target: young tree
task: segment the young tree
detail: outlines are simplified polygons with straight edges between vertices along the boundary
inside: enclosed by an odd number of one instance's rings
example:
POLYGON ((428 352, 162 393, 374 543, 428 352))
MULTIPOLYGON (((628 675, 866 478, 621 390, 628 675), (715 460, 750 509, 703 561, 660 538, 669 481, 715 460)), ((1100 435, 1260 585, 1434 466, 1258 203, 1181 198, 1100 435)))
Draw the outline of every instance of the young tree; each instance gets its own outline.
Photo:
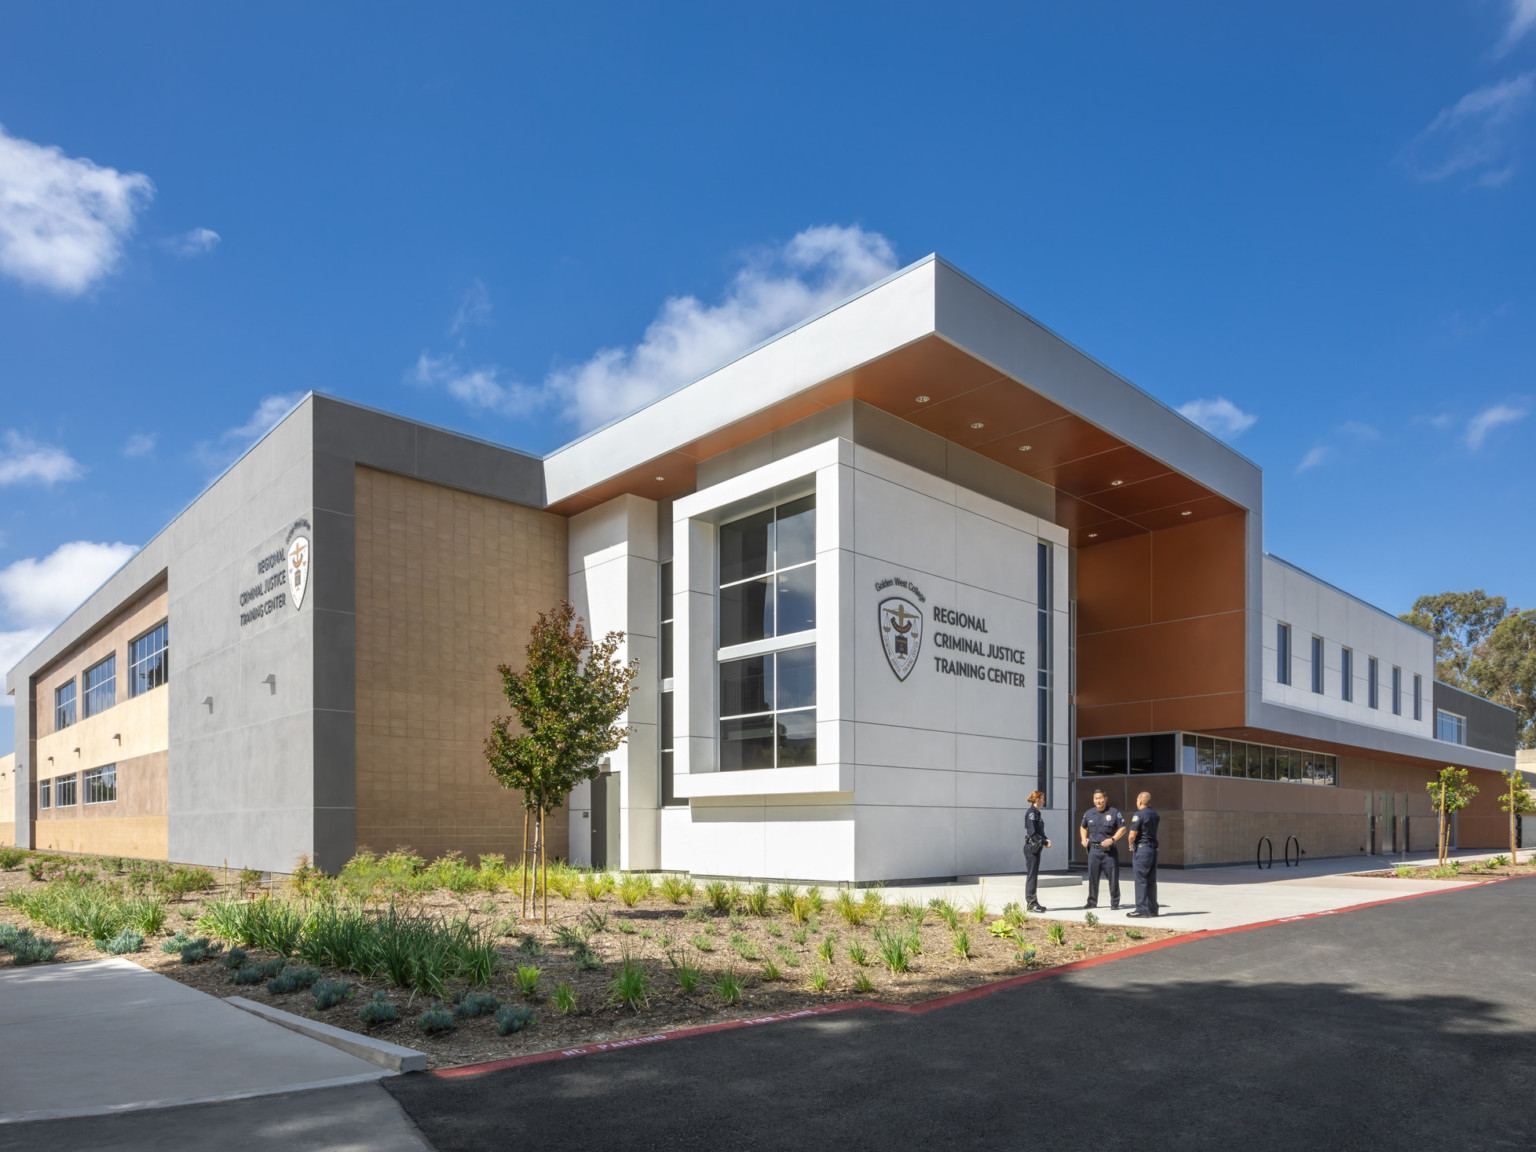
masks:
POLYGON ((1436 780, 1427 782, 1426 788, 1430 795, 1432 808, 1439 815, 1438 852, 1438 863, 1443 866, 1447 861, 1451 816, 1469 805, 1479 789, 1469 782, 1469 770, 1447 766, 1440 771, 1436 780))
POLYGON ((1517 831, 1517 816, 1536 813, 1536 794, 1533 794, 1522 773, 1517 770, 1511 770, 1504 773, 1506 784, 1506 791, 1500 801, 1501 809, 1509 814, 1510 860, 1512 864, 1518 864, 1517 831))
POLYGON ((624 665, 615 655, 625 633, 611 632, 594 644, 570 602, 562 601, 554 609, 540 614, 531 631, 523 671, 499 665, 505 693, 515 715, 496 718, 484 750, 491 772, 505 788, 520 790, 525 811, 523 916, 527 916, 529 846, 527 832, 530 816, 535 821, 533 858, 543 896, 542 920, 547 923, 547 871, 545 819, 579 783, 596 778, 602 757, 621 746, 629 730, 618 723, 628 707, 637 665, 624 665))

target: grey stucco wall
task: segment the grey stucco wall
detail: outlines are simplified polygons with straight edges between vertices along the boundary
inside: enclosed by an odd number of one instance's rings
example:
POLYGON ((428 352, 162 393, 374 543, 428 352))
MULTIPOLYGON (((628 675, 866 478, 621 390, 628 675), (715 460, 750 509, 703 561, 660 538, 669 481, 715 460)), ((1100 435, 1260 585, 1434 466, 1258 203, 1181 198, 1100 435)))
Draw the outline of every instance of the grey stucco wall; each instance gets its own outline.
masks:
POLYGON ((1511 756, 1517 751, 1518 727, 1516 714, 1511 710, 1480 697, 1436 680, 1433 684, 1432 698, 1434 707, 1465 717, 1467 722, 1467 746, 1511 756))

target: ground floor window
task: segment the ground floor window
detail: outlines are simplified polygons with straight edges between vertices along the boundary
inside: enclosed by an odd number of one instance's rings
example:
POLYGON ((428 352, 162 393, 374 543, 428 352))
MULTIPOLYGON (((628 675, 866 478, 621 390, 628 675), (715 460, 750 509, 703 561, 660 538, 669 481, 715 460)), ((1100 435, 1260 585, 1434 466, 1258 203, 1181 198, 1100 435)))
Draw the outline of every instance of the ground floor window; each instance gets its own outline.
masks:
POLYGON ((52 780, 41 780, 38 786, 38 805, 39 809, 50 809, 52 802, 52 787, 52 780))
POLYGON ((83 782, 86 805, 115 801, 116 793, 115 765, 109 765, 89 770, 84 773, 83 782))
POLYGON ((1096 776, 1177 772, 1177 733, 1154 734, 1091 739, 1082 741, 1081 772, 1082 776, 1096 776))
POLYGON ((54 806, 59 808, 77 805, 77 789, 78 777, 75 773, 67 776, 55 777, 54 782, 54 806))
POLYGON ((1337 757, 1332 755, 1185 733, 1182 739, 1182 772, 1193 774, 1336 786, 1338 782, 1337 757))
POLYGON ((723 771, 812 765, 816 764, 815 645, 810 645, 777 652, 724 661, 719 664, 720 736, 720 766, 723 771))

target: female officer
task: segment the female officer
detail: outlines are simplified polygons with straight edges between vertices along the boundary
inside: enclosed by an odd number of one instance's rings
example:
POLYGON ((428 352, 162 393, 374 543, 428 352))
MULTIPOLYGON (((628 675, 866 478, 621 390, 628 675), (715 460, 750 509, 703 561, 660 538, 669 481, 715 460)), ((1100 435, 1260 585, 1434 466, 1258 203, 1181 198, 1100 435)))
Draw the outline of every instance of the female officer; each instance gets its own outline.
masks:
POLYGON ((1025 836, 1023 852, 1025 857, 1027 874, 1026 887, 1026 899, 1028 910, 1037 913, 1047 911, 1038 902, 1037 889, 1042 849, 1051 847, 1051 841, 1046 837, 1043 818, 1040 808, 1045 799, 1044 792, 1036 790, 1027 797, 1029 806, 1025 816, 1025 836))

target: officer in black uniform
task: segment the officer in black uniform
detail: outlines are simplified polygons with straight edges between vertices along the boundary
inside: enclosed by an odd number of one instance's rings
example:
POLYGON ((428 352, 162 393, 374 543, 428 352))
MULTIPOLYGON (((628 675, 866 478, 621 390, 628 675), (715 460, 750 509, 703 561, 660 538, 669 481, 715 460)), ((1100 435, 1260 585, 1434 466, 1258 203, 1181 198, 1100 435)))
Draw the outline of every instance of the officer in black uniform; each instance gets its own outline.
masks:
POLYGON ((1094 806, 1085 812, 1082 819, 1080 837, 1082 846, 1088 850, 1088 873, 1089 897, 1085 907, 1090 909, 1097 906, 1101 873, 1107 876, 1109 881, 1111 908, 1117 910, 1120 905, 1120 895, 1116 843, 1125 833, 1126 827, 1122 814, 1108 804, 1107 793, 1097 789, 1094 794, 1094 806))
POLYGON ((1136 897, 1136 909, 1127 915, 1133 917, 1156 917, 1159 913, 1157 894, 1157 863, 1159 814, 1151 806, 1152 798, 1150 792, 1141 792, 1137 798, 1137 812, 1130 818, 1129 835, 1132 850, 1136 897))
POLYGON ((1025 837, 1023 850, 1026 863, 1026 903, 1029 911, 1039 913, 1047 910, 1038 903, 1037 890, 1042 850, 1051 846, 1051 841, 1046 837, 1043 816, 1039 807, 1044 802, 1045 794, 1037 789, 1029 795, 1025 819, 1025 837))

